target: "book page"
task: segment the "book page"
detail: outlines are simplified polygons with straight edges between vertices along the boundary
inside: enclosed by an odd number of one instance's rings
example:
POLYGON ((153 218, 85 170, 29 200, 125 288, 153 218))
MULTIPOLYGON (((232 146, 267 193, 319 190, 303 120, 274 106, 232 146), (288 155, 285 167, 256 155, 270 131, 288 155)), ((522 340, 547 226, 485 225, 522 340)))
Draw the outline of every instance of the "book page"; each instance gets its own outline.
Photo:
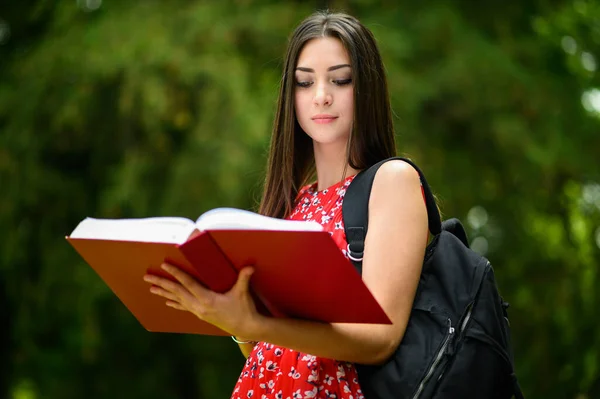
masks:
POLYGON ((253 212, 232 208, 217 208, 202 214, 195 223, 200 231, 211 230, 263 230, 286 231, 323 231, 323 227, 319 223, 312 221, 308 222, 302 221, 292 221, 264 216, 253 212))
POLYGON ((177 217, 162 217, 131 219, 97 219, 88 217, 81 222, 70 235, 70 238, 76 238, 97 239, 121 241, 133 241, 167 243, 181 244, 185 242, 190 235, 195 229, 195 224, 189 219, 177 217))

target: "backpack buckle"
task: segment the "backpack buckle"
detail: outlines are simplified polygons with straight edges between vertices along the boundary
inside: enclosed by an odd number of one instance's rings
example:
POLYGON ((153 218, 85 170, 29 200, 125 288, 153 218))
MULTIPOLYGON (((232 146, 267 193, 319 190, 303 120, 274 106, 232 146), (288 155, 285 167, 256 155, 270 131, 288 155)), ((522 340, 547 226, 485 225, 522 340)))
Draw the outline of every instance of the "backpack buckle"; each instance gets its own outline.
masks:
POLYGON ((350 244, 347 244, 347 254, 349 259, 354 262, 362 262, 364 252, 355 253, 357 257, 353 256, 353 253, 350 248, 350 244))

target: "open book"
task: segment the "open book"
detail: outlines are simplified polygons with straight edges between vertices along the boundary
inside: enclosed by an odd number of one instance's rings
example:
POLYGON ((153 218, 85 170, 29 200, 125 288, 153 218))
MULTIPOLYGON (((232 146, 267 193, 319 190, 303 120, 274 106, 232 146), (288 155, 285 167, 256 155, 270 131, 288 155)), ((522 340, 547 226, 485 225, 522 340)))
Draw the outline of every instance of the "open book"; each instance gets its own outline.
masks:
POLYGON ((96 272, 144 327, 149 331, 223 335, 227 333, 189 313, 166 307, 164 299, 149 292, 150 286, 142 278, 146 272, 173 279, 159 267, 163 261, 168 261, 190 274, 206 287, 221 293, 228 291, 234 284, 239 270, 248 265, 253 265, 256 269, 249 284, 259 312, 275 317, 292 317, 324 322, 390 323, 389 319, 374 298, 351 263, 345 258, 328 233, 316 222, 292 221, 266 217, 252 212, 230 208, 218 208, 205 213, 195 222, 184 218, 164 217, 137 219, 84 219, 66 239, 96 272))

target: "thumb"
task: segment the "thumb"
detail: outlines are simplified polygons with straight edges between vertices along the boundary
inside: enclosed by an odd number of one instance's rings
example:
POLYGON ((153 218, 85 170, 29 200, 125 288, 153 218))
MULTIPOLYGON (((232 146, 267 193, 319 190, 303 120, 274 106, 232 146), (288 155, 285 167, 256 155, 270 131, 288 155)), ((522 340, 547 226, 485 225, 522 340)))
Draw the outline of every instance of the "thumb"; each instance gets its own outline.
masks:
POLYGON ((249 287, 249 283, 252 275, 254 272, 254 268, 250 266, 242 269, 239 274, 238 277, 237 281, 233 288, 233 290, 237 291, 244 292, 248 291, 249 287))

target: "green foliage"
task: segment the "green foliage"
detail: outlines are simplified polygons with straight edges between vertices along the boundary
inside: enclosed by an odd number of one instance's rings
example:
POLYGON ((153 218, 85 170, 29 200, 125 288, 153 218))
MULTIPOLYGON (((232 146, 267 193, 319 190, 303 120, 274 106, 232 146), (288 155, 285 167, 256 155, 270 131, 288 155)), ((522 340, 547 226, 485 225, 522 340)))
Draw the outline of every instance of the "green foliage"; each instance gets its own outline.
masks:
MULTIPOLYGON (((0 200, 0 274, 0 303, 8 312, 1 314, 0 351, 5 353, 0 371, 0 398, 109 398, 227 398, 244 360, 228 339, 150 334, 144 331, 90 269, 84 265, 63 239, 83 217, 196 216, 215 206, 255 207, 259 197, 283 54, 290 29, 314 9, 305 3, 250 0, 224 1, 58 1, 33 0, 1 6, 0 16, 11 28, 9 39, 0 39, 0 200)), ((599 111, 592 104, 600 102, 598 65, 600 54, 600 4, 585 0, 504 2, 430 1, 426 3, 358 0, 328 2, 357 16, 375 32, 387 69, 401 152, 414 158, 424 169, 439 198, 444 214, 469 221, 471 240, 493 261, 502 293, 509 302, 518 374, 528 397, 552 398, 600 396, 600 330, 595 311, 599 307, 600 221, 599 111)))

